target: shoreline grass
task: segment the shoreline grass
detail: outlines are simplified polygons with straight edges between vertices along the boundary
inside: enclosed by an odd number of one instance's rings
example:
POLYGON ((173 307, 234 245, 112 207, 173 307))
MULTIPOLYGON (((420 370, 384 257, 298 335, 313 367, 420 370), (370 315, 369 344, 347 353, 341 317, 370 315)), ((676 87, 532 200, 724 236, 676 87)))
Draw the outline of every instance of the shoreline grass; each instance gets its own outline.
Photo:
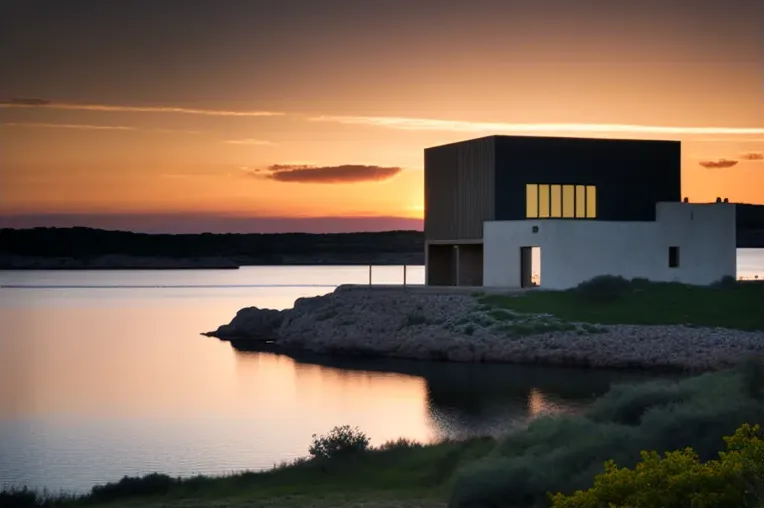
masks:
POLYGON ((218 477, 198 476, 187 478, 177 478, 155 473, 139 477, 126 477, 117 482, 96 486, 88 494, 76 496, 66 494, 41 497, 39 504, 34 501, 35 492, 27 490, 26 496, 16 496, 16 504, 8 504, 0 491, 0 507, 96 507, 128 506, 161 507, 258 506, 365 506, 369 507, 402 506, 445 506, 448 496, 449 482, 458 468, 470 462, 486 456, 496 446, 496 440, 487 437, 458 441, 447 441, 426 445, 406 440, 394 441, 352 456, 328 459, 300 459, 275 466, 271 470, 238 473, 218 477))
POLYGON ((658 283, 635 279, 631 281, 614 277, 594 278, 578 288, 562 291, 534 290, 518 296, 486 295, 478 297, 481 303, 494 309, 506 309, 516 312, 534 314, 550 314, 563 321, 599 324, 669 325, 688 325, 708 327, 720 327, 752 331, 764 331, 764 312, 760 311, 764 303, 764 282, 725 281, 712 286, 694 286, 677 283, 658 283), (595 287, 583 285, 592 283, 595 287))
MULTIPOLYGON (((623 467, 632 468, 639 462, 641 450, 652 450, 660 453, 692 447, 703 462, 715 459, 725 447, 724 436, 730 436, 743 424, 764 424, 764 364, 756 359, 737 368, 683 379, 617 385, 578 415, 546 415, 531 421, 527 427, 498 438, 478 438, 424 445, 402 440, 374 448, 339 454, 343 447, 328 446, 323 450, 333 450, 327 459, 303 459, 262 472, 242 473, 219 478, 201 477, 178 479, 156 474, 95 487, 89 495, 78 498, 52 497, 42 504, 22 504, 0 495, 0 507, 45 507, 114 506, 227 508, 314 506, 385 508, 416 506, 466 508, 503 506, 529 508, 549 506, 551 493, 569 494, 591 488, 595 477, 603 472, 605 461, 613 460, 623 467)), ((339 444, 357 442, 351 437, 339 444)), ((708 503, 708 507, 718 508, 718 504, 708 503)))

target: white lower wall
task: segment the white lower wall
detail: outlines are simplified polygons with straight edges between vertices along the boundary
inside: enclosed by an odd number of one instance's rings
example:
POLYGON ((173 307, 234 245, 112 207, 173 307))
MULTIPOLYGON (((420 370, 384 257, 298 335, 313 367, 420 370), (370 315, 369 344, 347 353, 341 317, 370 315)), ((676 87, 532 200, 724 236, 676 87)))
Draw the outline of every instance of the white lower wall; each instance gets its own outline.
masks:
POLYGON ((541 250, 541 288, 566 289, 599 275, 618 275, 628 278, 641 277, 656 281, 672 281, 702 285, 710 284, 726 276, 736 277, 736 229, 734 204, 720 204, 658 203, 656 222, 616 222, 592 220, 557 220, 553 219, 512 221, 489 221, 484 223, 484 285, 495 287, 520 287, 520 248, 524 246, 538 246, 541 250), (669 268, 669 246, 679 246, 679 268, 669 268), (533 234, 533 226, 538 226, 538 232, 533 234))

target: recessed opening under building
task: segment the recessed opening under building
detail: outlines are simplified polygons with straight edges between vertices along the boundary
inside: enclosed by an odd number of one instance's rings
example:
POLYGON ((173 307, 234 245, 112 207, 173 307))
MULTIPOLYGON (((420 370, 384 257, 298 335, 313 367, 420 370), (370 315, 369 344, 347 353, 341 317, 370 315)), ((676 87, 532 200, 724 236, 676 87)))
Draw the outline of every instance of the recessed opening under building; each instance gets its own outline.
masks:
POLYGON ((483 286, 483 243, 471 243, 455 244, 449 243, 441 244, 428 244, 427 259, 426 284, 440 286, 483 286))

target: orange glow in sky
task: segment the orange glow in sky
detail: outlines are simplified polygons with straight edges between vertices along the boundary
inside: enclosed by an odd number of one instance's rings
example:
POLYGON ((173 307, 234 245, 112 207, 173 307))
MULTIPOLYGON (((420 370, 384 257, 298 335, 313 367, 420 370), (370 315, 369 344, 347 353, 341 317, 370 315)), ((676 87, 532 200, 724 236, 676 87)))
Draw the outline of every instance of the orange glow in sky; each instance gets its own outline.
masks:
POLYGON ((142 1, 108 16, 97 9, 71 17, 63 7, 51 7, 53 24, 39 22, 32 6, 11 8, 13 52, 3 53, 18 69, 0 85, 0 218, 21 215, 70 214, 88 215, 189 214, 234 217, 378 217, 421 218, 423 214, 423 151, 425 147, 493 134, 528 134, 682 140, 683 194, 693 201, 712 201, 719 195, 736 202, 764 203, 764 62, 759 35, 764 22, 764 6, 759 0, 736 0, 735 9, 707 0, 647 1, 651 8, 555 0, 525 5, 486 0, 471 8, 455 0, 440 1, 435 9, 392 0, 384 11, 328 0, 321 10, 304 3, 305 16, 296 16, 285 6, 240 6, 233 13, 203 2, 190 3, 187 17, 168 27, 162 5, 142 1), (210 31, 202 21, 213 18, 224 30, 210 31), (48 40, 49 48, 29 42, 35 37, 48 40))

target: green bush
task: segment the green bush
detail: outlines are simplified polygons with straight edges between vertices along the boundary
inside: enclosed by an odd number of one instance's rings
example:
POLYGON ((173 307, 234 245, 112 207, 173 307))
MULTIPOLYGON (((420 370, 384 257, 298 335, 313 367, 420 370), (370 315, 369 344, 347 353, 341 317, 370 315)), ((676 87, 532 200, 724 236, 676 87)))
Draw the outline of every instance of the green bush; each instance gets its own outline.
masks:
POLYGON ((586 300, 594 302, 605 303, 615 301, 632 290, 630 281, 620 276, 602 275, 581 283, 576 287, 574 291, 586 300))
POLYGON ((332 459, 355 455, 363 452, 368 451, 370 439, 356 427, 356 429, 347 425, 335 427, 326 435, 321 436, 313 435, 312 443, 308 451, 312 457, 318 459, 332 459))
POLYGON ((0 508, 32 508, 41 506, 38 496, 34 491, 27 488, 4 487, 0 492, 0 508))
POLYGON ((623 467, 635 467, 639 460, 641 450, 655 450, 659 453, 692 447, 702 461, 714 459, 724 447, 723 437, 731 434, 744 423, 764 424, 764 402, 755 396, 761 388, 761 377, 752 373, 763 369, 752 364, 737 369, 673 381, 668 380, 625 386, 616 386, 586 410, 577 415, 540 417, 533 421, 526 428, 503 437, 490 456, 460 469, 453 480, 450 501, 450 507, 469 508, 502 506, 535 507, 548 502, 548 492, 572 493, 590 487, 596 475, 602 472, 602 463, 611 459, 623 467))
POLYGON ((91 499, 99 501, 110 501, 127 497, 136 496, 142 496, 163 495, 169 492, 172 487, 180 483, 180 480, 176 479, 164 474, 153 473, 139 477, 130 477, 126 476, 117 482, 94 486, 91 491, 91 499))
POLYGON ((723 438, 727 444, 727 452, 720 452, 718 459, 701 462, 697 453, 691 448, 667 452, 663 458, 655 451, 641 451, 641 461, 634 469, 620 468, 611 460, 605 463, 605 472, 594 478, 594 486, 587 490, 580 490, 571 495, 559 493, 550 496, 553 508, 596 508, 612 506, 631 506, 643 508, 683 508, 689 506, 701 508, 722 508, 756 506, 764 499, 761 495, 764 477, 764 443, 759 426, 744 424, 731 436, 723 438))

